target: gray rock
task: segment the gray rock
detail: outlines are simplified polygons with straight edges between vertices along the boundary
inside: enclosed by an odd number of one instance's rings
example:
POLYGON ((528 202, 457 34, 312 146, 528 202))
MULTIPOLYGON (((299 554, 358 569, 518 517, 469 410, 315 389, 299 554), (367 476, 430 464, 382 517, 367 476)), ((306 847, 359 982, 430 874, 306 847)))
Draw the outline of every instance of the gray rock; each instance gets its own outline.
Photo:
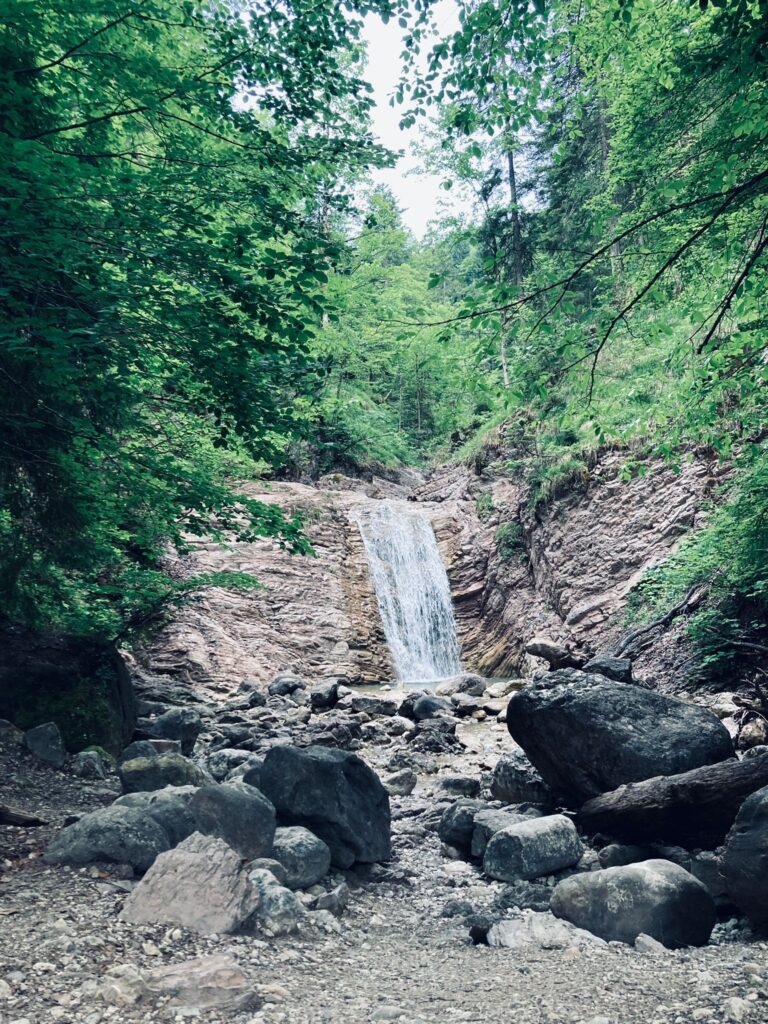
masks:
POLYGON ((221 838, 245 860, 270 855, 275 834, 276 819, 274 806, 261 792, 243 781, 235 781, 217 785, 209 785, 199 788, 192 798, 190 808, 198 824, 199 830, 205 834, 221 838))
POLYGON ((609 656, 596 656, 584 665, 584 672, 597 674, 614 680, 628 684, 632 683, 632 662, 628 659, 609 656))
POLYGON ((343 882, 331 890, 317 897, 315 904, 315 909, 319 911, 324 910, 328 911, 336 917, 341 917, 349 901, 350 891, 346 883, 343 882))
POLYGON ((549 911, 553 891, 552 887, 542 882, 521 880, 504 886, 495 899, 494 906, 500 910, 517 909, 526 909, 540 912, 549 911))
POLYGON ((143 979, 147 996, 167 1000, 166 1004, 178 1017, 197 1016, 202 1012, 212 1011, 231 1013, 239 1013, 256 1007, 258 1000, 252 985, 244 972, 233 958, 224 954, 216 954, 152 969, 144 974, 143 979))
POLYGON ((482 859, 489 841, 494 834, 510 825, 541 816, 540 812, 533 810, 521 813, 510 809, 486 809, 475 814, 473 820, 473 828, 470 851, 473 858, 482 859))
POLYGON ((727 883, 722 873, 721 857, 713 851, 700 851, 690 855, 688 863, 682 865, 695 877, 705 885, 713 899, 718 910, 726 908, 732 909, 734 905, 728 893, 727 883))
POLYGON ((133 793, 123 795, 114 802, 113 807, 126 807, 137 809, 154 820, 165 832, 171 847, 175 846, 200 829, 190 806, 191 801, 197 789, 193 786, 170 786, 159 790, 133 793))
POLYGON ((147 757, 140 757, 118 763, 118 772, 123 789, 127 793, 158 790, 168 786, 199 786, 208 781, 207 775, 191 761, 179 753, 165 753, 147 757))
POLYGON ((250 708, 265 707, 267 703, 267 695, 257 689, 253 689, 248 695, 248 704, 250 708))
POLYGON ((510 825, 494 834, 489 840, 483 859, 483 871, 490 877, 509 882, 519 879, 529 880, 556 872, 576 864, 583 854, 583 847, 573 822, 563 815, 552 815, 510 825))
POLYGON ((171 844, 165 830, 140 808, 111 806, 88 813, 74 823, 64 828, 52 840, 42 857, 45 862, 51 864, 84 864, 96 861, 106 861, 130 865, 138 872, 146 871, 159 855, 168 850, 171 844))
POLYGON ((286 874, 285 885, 291 889, 305 889, 317 883, 329 873, 331 861, 331 854, 328 845, 303 826, 280 827, 275 831, 272 853, 272 857, 282 865, 286 874))
POLYGON ((66 752, 60 731, 56 723, 50 722, 29 729, 24 736, 24 744, 31 753, 40 760, 59 768, 63 766, 66 758, 66 752))
POLYGON ((587 948, 605 945, 602 941, 589 932, 558 919, 548 912, 521 911, 512 918, 506 918, 493 925, 487 935, 488 946, 507 948, 527 952, 551 949, 565 949, 573 947, 587 948))
POLYGON ((555 798, 552 789, 547 785, 522 751, 513 751, 502 755, 493 770, 491 781, 491 795, 496 799, 509 804, 531 803, 546 807, 554 806, 555 798))
POLYGON ((202 729, 202 721, 199 713, 195 709, 174 707, 165 712, 155 719, 140 719, 137 725, 137 734, 139 739, 168 739, 178 741, 183 755, 187 756, 191 754, 198 736, 202 729))
POLYGON ((390 811, 388 794, 375 772, 360 758, 349 752, 317 746, 305 747, 277 746, 268 750, 261 773, 261 790, 276 807, 281 822, 304 825, 328 845, 334 866, 346 869, 356 862, 370 863, 389 860, 390 854, 390 811))
POLYGON ((139 758, 151 758, 161 753, 181 753, 181 747, 179 741, 159 740, 150 740, 135 740, 122 750, 118 758, 118 763, 139 758))
POLYGON ((680 866, 665 860, 649 860, 644 862, 574 876, 559 883, 554 892, 551 905, 554 914, 607 940, 634 943, 640 934, 649 935, 668 948, 706 945, 716 920, 714 903, 705 886, 680 866))
POLYGON ((78 777, 88 779, 106 779, 108 775, 108 767, 103 757, 98 751, 92 750, 84 750, 74 756, 71 765, 71 772, 78 777))
POLYGON ((536 636, 526 643, 525 648, 526 653, 546 660, 553 670, 570 667, 579 667, 580 659, 575 655, 564 645, 544 636, 536 636))
POLYGON ((311 710, 315 713, 331 709, 336 705, 339 699, 339 684, 337 680, 330 680, 313 687, 309 694, 310 706, 311 710))
POLYGON ((284 674, 275 678, 268 686, 268 693, 273 696, 289 696, 297 691, 306 689, 306 684, 300 677, 290 674, 284 674))
POLYGON ((133 924, 177 924, 203 935, 232 933, 241 927, 254 912, 258 899, 251 887, 239 856, 221 839, 195 833, 174 849, 160 855, 128 898, 120 914, 120 919, 133 924))
POLYGON ((480 780, 467 776, 462 776, 451 775, 447 776, 439 776, 437 782, 437 788, 440 794, 444 794, 449 796, 466 797, 473 798, 479 795, 481 787, 480 780))
POLYGON ((651 847, 613 843, 599 850, 598 857, 600 867, 604 868, 622 866, 643 861, 654 858, 658 855, 651 847))
POLYGON ((358 694, 352 697, 351 706, 351 710, 355 713, 364 713, 373 716, 384 716, 391 717, 397 714, 400 705, 399 701, 390 697, 381 697, 368 694, 358 694))
POLYGON ((438 835, 442 842, 466 855, 470 853, 474 827, 475 815, 479 812, 488 809, 487 804, 479 800, 471 799, 461 799, 454 803, 443 812, 437 829, 438 835))
POLYGON ((264 857, 255 859, 247 865, 247 870, 264 870, 268 871, 273 875, 280 885, 286 886, 287 880, 287 873, 285 868, 280 862, 269 857, 264 857))
POLYGON ((254 756, 251 751, 233 748, 222 748, 210 754, 206 761, 207 770, 215 781, 220 782, 225 781, 232 771, 244 764, 254 756))
POLYGON ((652 937, 641 932, 636 938, 634 942, 635 949, 640 952, 652 955, 663 954, 667 952, 667 947, 652 937))
POLYGON ((387 777, 383 781, 388 793, 393 796, 405 796, 410 794, 416 786, 418 780, 415 772, 407 768, 403 769, 387 777))
POLYGON ((532 684, 512 696, 508 705, 507 727, 547 783, 557 791, 579 803, 628 783, 674 774, 725 760, 733 755, 733 745, 726 729, 712 712, 653 692, 569 668, 539 676, 532 684))
MULTIPOLYGON (((417 721, 423 721, 442 714, 450 713, 453 709, 450 700, 432 695, 423 695, 415 700, 412 706, 413 718, 417 721)), ((401 706, 401 714, 403 713, 401 706)))
POLYGON ((752 922, 760 926, 768 925, 768 887, 765 883, 768 876, 768 787, 763 787, 745 800, 725 841, 721 868, 728 896, 749 918, 752 922))
POLYGON ((249 928, 257 926, 269 936, 277 936, 291 933, 297 929, 306 913, 293 892, 279 884, 273 875, 268 871, 257 869, 248 871, 248 879, 254 903, 254 909, 248 921, 249 928))

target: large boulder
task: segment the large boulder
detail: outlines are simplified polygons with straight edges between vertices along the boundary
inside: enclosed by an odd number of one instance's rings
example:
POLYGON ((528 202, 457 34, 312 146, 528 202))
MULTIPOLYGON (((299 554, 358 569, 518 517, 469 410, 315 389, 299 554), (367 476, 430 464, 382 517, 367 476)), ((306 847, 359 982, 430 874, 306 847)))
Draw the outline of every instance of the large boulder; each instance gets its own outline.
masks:
POLYGON ((490 838, 485 849, 483 860, 483 871, 491 877, 503 881, 529 880, 571 867, 579 861, 583 854, 583 847, 573 822, 564 815, 551 815, 511 824, 495 832, 490 838))
POLYGON ((361 758, 349 752, 317 746, 306 747, 276 746, 268 751, 261 772, 261 791, 275 805, 281 822, 304 825, 328 845, 334 866, 346 869, 356 862, 370 863, 389 860, 390 854, 390 810, 388 793, 376 774, 361 758))
POLYGON ((768 847, 768 785, 754 793, 745 800, 727 837, 721 863, 721 872, 724 877, 726 891, 731 900, 755 923, 763 927, 768 925, 768 847))
POLYGON ((235 781, 217 785, 206 785, 196 791, 191 801, 190 808, 198 824, 199 831, 222 839, 242 857, 249 860, 270 855, 276 826, 275 809, 268 799, 258 790, 242 781, 235 781))
POLYGON ((128 898, 120 914, 120 919, 135 924, 176 924, 204 935, 232 933, 241 927, 253 913, 257 902, 240 857, 221 839, 195 833, 174 849, 160 855, 128 898))
POLYGON ((575 875, 559 883, 553 894, 551 908, 554 914, 605 939, 631 943, 641 934, 649 935, 669 948, 706 945, 716 921, 714 901, 704 884, 680 866, 667 860, 653 859, 635 864, 575 875))
POLYGON ((76 822, 62 829, 53 839, 43 855, 43 860, 50 864, 82 864, 98 861, 105 861, 131 865, 138 873, 147 870, 159 855, 168 850, 171 844, 164 828, 141 808, 112 805, 86 814, 76 822))
POLYGON ((120 762, 118 766, 118 772, 124 792, 128 793, 158 790, 168 786, 184 786, 188 785, 199 786, 208 781, 207 775, 189 759, 178 753, 165 753, 147 757, 140 757, 120 762))
POLYGON ((331 853, 326 843, 302 826, 279 827, 275 833, 271 856, 282 865, 285 871, 285 884, 291 889, 305 889, 317 883, 329 873, 331 862, 331 853))
POLYGON ((165 832, 171 847, 175 846, 200 828, 190 805, 196 790, 195 786, 170 786, 160 790, 130 793, 119 797, 111 807, 136 808, 156 822, 165 832))
POLYGON ((733 757, 733 744, 726 729, 712 712, 644 689, 573 669, 565 669, 538 676, 531 685, 511 696, 506 717, 509 732, 550 787, 579 803, 624 784, 663 775, 672 775, 733 757))
POLYGON ((171 739, 179 742, 182 754, 187 755, 191 754, 198 736, 202 729, 202 720, 199 712, 190 708, 172 708, 153 719, 141 719, 138 723, 136 733, 137 739, 171 739))
POLYGON ((522 751, 516 750, 502 755, 493 770, 491 780, 491 795, 496 799, 508 804, 531 803, 547 807, 555 804, 555 797, 551 789, 545 782, 522 751))
POLYGON ((66 758, 66 752, 60 730, 55 723, 49 722, 37 726, 27 731, 24 737, 24 743, 27 749, 37 758, 56 767, 62 767, 66 758))
POLYGON ((42 633, 17 625, 5 624, 0 631, 0 717, 9 719, 24 729, 54 721, 61 731, 65 747, 73 753, 96 744, 117 755, 130 739, 136 722, 136 702, 131 681, 125 664, 115 647, 64 634, 42 633))

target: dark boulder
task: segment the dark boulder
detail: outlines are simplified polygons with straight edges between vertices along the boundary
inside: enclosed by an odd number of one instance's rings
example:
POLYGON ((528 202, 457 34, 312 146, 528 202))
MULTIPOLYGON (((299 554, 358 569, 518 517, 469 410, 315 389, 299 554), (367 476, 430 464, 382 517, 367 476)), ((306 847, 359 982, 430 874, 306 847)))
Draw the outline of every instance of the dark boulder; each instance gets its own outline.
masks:
POLYGON ((190 808, 198 824, 199 831, 204 834, 221 838, 244 859, 250 860, 271 855, 276 825, 275 809, 271 802, 255 788, 240 780, 217 785, 205 785, 196 791, 190 803, 190 808))
POLYGON ((632 664, 630 659, 598 655, 584 665, 584 672, 597 674, 627 684, 632 683, 632 664))
POLYGON ((507 727, 514 740, 520 745, 546 782, 556 791, 579 803, 624 784, 685 771, 725 760, 733 755, 733 745, 726 729, 712 712, 659 694, 570 668, 537 676, 532 684, 512 696, 508 706, 507 727))
POLYGON ((268 751, 261 772, 261 790, 276 807, 281 823, 304 825, 329 846, 334 866, 346 868, 357 862, 370 863, 389 860, 390 856, 390 810, 388 793, 376 774, 361 758, 349 752, 317 746, 302 748, 291 746, 276 746, 268 751))
POLYGON ((306 683, 300 677, 289 674, 284 674, 277 677, 269 684, 267 689, 270 696, 289 696, 298 691, 306 689, 306 683))
POLYGON ((412 709, 412 715, 413 719, 419 722, 429 719, 442 714, 452 713, 453 707, 450 699, 444 698, 429 694, 424 694, 419 697, 413 702, 412 709))
POLYGON ((305 889, 317 883, 329 873, 331 862, 331 854, 327 844, 303 826, 289 826, 276 829, 274 838, 273 849, 271 856, 281 864, 285 872, 285 885, 291 889, 305 889))
POLYGON ((66 758, 66 752, 60 730, 55 723, 49 722, 35 727, 27 731, 24 736, 24 743, 27 749, 37 758, 56 767, 62 767, 66 758))
POLYGON ((531 803, 546 807, 554 806, 556 802, 554 794, 522 751, 513 751, 502 755, 493 770, 491 780, 491 795, 496 799, 508 804, 531 803))
POLYGON ((168 786, 202 785, 209 780, 207 775, 190 760, 177 753, 155 754, 151 757, 140 757, 118 763, 118 774, 125 793, 159 790, 168 786))
POLYGON ((190 805, 196 790, 195 786, 169 786, 160 790, 129 793, 118 798, 111 807, 137 809, 156 822, 165 832, 172 848, 200 829, 190 805))
POLYGON ((158 855, 171 847, 166 831, 141 808, 113 806, 88 813, 74 823, 61 830, 52 840, 43 856, 45 862, 51 864, 84 864, 96 861, 105 861, 131 865, 137 871, 142 872, 148 869, 158 855))
POLYGON ((440 839, 447 845, 469 856, 474 828, 474 820, 477 813, 488 809, 488 805, 482 801, 474 799, 460 799, 446 809, 441 816, 437 831, 440 839))
POLYGON ((134 740, 120 752, 118 759, 119 763, 137 758, 153 757, 161 753, 181 753, 179 741, 161 740, 134 740))
POLYGON ((126 666, 115 647, 64 634, 42 634, 18 625, 4 625, 0 631, 0 715, 24 729, 53 721, 60 728, 67 751, 77 752, 89 746, 100 746, 116 756, 130 740, 136 723, 136 699, 126 666))
POLYGON ((551 907, 554 914, 606 940, 633 943, 640 934, 647 934, 669 948, 706 945, 716 921, 715 905, 710 894, 704 885, 683 868, 669 861, 659 859, 575 875, 559 883, 552 896, 551 907))
POLYGON ((727 837, 721 861, 721 871, 724 878, 726 891, 731 900, 756 924, 763 927, 768 926, 768 840, 768 785, 754 793, 745 800, 727 837))
POLYGON ((202 729, 202 721, 200 715, 196 710, 188 708, 172 708, 154 719, 140 719, 137 725, 135 736, 137 740, 152 739, 162 739, 175 740, 179 742, 182 754, 186 756, 191 754, 198 736, 202 729))
POLYGON ((311 689, 309 695, 310 707, 313 712, 317 712, 329 710, 337 705, 339 698, 339 684, 337 680, 330 680, 321 683, 311 689))
POLYGON ((396 698, 367 694, 356 694, 351 701, 351 709, 353 713, 362 713, 374 716, 395 716, 398 712, 400 703, 396 698))

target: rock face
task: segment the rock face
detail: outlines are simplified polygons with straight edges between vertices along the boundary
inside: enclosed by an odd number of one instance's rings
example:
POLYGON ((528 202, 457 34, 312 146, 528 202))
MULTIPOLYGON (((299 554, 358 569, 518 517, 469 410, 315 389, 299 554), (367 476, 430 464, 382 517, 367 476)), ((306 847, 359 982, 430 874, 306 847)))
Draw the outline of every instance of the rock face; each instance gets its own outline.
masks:
POLYGON ((640 934, 648 935, 670 948, 705 945, 708 941, 716 920, 714 901, 705 886, 691 874, 678 865, 666 860, 649 860, 640 863, 576 875, 559 883, 552 897, 551 908, 554 914, 605 939, 633 943, 640 934))
POLYGON ((17 625, 4 625, 0 631, 0 717, 8 718, 25 728, 54 721, 60 729, 67 749, 74 753, 90 745, 99 745, 116 755, 131 738, 136 719, 136 703, 126 665, 114 647, 63 634, 41 634, 17 625))
POLYGON ((159 854, 169 850, 170 842, 164 829, 141 808, 112 806, 86 814, 75 823, 64 828, 52 840, 43 857, 47 864, 82 864, 101 860, 118 863, 127 863, 140 872, 147 870, 159 854))
POLYGON ((483 871, 491 877, 503 881, 530 880, 570 867, 578 862, 583 854, 583 847, 573 823, 564 815, 554 815, 511 824, 495 832, 488 841, 483 858, 483 871))
POLYGON ((319 882, 330 871, 331 859, 330 849, 324 842, 303 826, 290 826, 276 829, 272 851, 272 857, 280 863, 285 871, 285 883, 289 889, 305 889, 319 882))
POLYGON ((733 745, 727 730, 712 712, 646 690, 573 669, 565 669, 538 676, 532 684, 512 696, 507 710, 507 728, 549 785, 579 803, 630 782, 638 782, 655 776, 676 774, 727 759, 733 755, 733 745))
POLYGON ((128 898, 120 915, 121 920, 136 924, 177 924, 204 935, 231 933, 243 925, 255 909, 254 898, 240 857, 220 839, 195 833, 174 849, 160 855, 128 898))
POLYGON ((252 786, 239 781, 217 785, 203 786, 196 791, 190 803, 190 809, 198 824, 199 830, 205 834, 221 838, 244 859, 252 859, 270 855, 276 827, 275 808, 265 796, 252 786))
POLYGON ((317 747, 277 746, 267 753, 261 773, 261 790, 274 805, 282 822, 304 825, 328 845, 334 866, 347 868, 356 862, 370 863, 389 860, 390 854, 390 810, 388 793, 375 772, 356 755, 340 750, 317 747))
POLYGON ((761 926, 768 924, 768 889, 765 884, 768 873, 768 785, 753 794, 745 800, 727 837, 721 867, 727 893, 733 901, 752 921, 761 926))

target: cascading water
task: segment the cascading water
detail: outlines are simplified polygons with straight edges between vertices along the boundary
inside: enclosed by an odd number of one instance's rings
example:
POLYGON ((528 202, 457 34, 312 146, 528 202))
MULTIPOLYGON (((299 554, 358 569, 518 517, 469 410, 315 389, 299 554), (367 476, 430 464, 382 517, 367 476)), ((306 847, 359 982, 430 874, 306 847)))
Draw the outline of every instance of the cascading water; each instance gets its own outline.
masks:
POLYGON ((404 506, 382 501, 375 509, 360 512, 356 518, 364 542, 378 605, 397 677, 402 682, 428 682, 462 672, 448 579, 431 525, 424 515, 404 506))

